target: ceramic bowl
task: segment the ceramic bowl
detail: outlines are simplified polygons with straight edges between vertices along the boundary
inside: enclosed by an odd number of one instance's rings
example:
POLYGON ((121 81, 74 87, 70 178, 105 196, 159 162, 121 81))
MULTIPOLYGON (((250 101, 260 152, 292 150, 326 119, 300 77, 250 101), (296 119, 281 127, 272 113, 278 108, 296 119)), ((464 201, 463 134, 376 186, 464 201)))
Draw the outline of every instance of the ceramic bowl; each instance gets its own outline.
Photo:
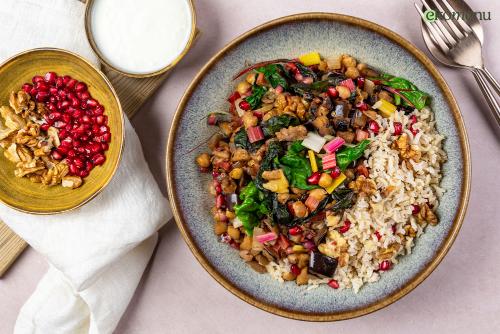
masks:
POLYGON ((0 105, 8 105, 9 95, 12 91, 18 91, 23 83, 30 82, 34 75, 43 75, 47 72, 53 71, 60 75, 68 75, 80 81, 87 82, 89 93, 105 107, 105 113, 108 117, 108 123, 112 136, 109 149, 106 153, 106 162, 101 166, 94 168, 81 187, 74 190, 60 186, 47 187, 30 181, 26 178, 18 178, 14 176, 15 165, 4 157, 3 148, 0 157, 0 201, 17 210, 37 214, 48 214, 64 212, 79 207, 97 195, 110 181, 118 166, 122 152, 124 131, 124 121, 121 106, 117 96, 108 79, 97 69, 84 59, 77 55, 64 50, 54 49, 34 49, 14 56, 0 66, 0 105))
POLYGON ((234 40, 211 59, 193 80, 180 103, 171 128, 167 152, 167 176, 169 192, 175 218, 185 240, 193 253, 206 270, 222 285, 241 299, 266 311, 296 319, 316 321, 329 321, 350 318, 373 312, 401 298, 423 281, 437 266, 450 248, 461 226, 469 197, 470 181, 470 160, 467 136, 459 109, 451 92, 441 75, 428 58, 412 44, 395 33, 378 25, 358 18, 336 14, 308 13, 282 18, 257 27, 234 40), (227 99, 233 86, 232 77, 245 67, 245 62, 251 63, 278 58, 292 58, 314 50, 326 56, 346 53, 385 72, 410 79, 421 89, 432 95, 432 107, 435 112, 438 130, 447 137, 443 145, 448 155, 448 162, 444 164, 442 185, 446 190, 438 210, 440 221, 438 226, 430 228, 418 239, 411 255, 403 257, 393 269, 385 273, 378 282, 367 284, 356 294, 350 289, 340 291, 324 286, 311 290, 293 283, 282 284, 268 276, 256 273, 239 258, 238 252, 217 240, 213 232, 213 223, 210 211, 214 198, 206 191, 211 175, 199 173, 194 161, 197 154, 207 149, 203 143, 196 151, 191 149, 204 141, 215 131, 202 121, 208 112, 227 109, 227 99))

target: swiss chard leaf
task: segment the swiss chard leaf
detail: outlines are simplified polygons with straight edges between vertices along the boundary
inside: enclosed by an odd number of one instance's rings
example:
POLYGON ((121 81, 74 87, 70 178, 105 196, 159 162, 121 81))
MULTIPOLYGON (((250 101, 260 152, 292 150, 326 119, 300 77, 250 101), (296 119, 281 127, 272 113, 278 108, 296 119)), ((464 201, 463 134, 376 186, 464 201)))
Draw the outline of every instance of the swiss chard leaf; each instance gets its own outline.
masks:
POLYGON ((284 115, 277 116, 273 117, 266 121, 262 122, 261 127, 263 131, 265 136, 268 137, 273 136, 277 132, 283 128, 286 128, 290 126, 295 126, 300 124, 300 120, 296 117, 284 114, 284 115))
POLYGON ((275 159, 279 157, 282 151, 281 144, 277 141, 270 141, 266 154, 263 159, 256 177, 254 181, 258 189, 264 192, 268 192, 269 191, 262 187, 264 182, 262 178, 262 172, 277 169, 279 166, 275 164, 275 159))
POLYGON ((251 109, 255 109, 260 106, 262 98, 266 92, 267 91, 265 87, 257 85, 254 85, 252 89, 252 94, 244 99, 250 104, 251 108, 251 109))
POLYGON ((309 160, 300 153, 306 148, 301 145, 300 141, 295 141, 289 148, 285 155, 279 159, 282 168, 291 186, 297 188, 305 190, 309 190, 317 188, 317 186, 308 184, 307 179, 312 173, 312 172, 309 160))
POLYGON ((315 95, 319 94, 326 91, 328 87, 332 86, 334 87, 338 85, 342 81, 346 78, 342 76, 337 77, 331 77, 326 80, 316 81, 311 84, 298 83, 290 85, 290 90, 294 93, 303 96, 308 93, 315 95))
POLYGON ((358 159, 362 156, 365 150, 368 146, 370 144, 370 140, 367 139, 354 146, 349 147, 345 147, 336 153, 337 166, 343 171, 347 168, 349 164, 358 159))
POLYGON ((354 202, 354 192, 351 190, 345 187, 340 187, 335 190, 332 194, 332 198, 335 200, 335 204, 333 205, 332 210, 337 212, 338 211, 350 208, 353 204, 354 202))
MULTIPOLYGON (((406 99, 416 108, 420 110, 426 106, 429 100, 429 95, 426 93, 419 90, 416 85, 409 81, 403 78, 390 75, 386 74, 382 74, 379 79, 382 85, 395 89, 396 91, 395 98, 398 94, 405 98, 401 101, 404 105, 408 105, 406 99)), ((400 100, 400 98, 397 99, 400 100)))
POLYGON ((282 73, 284 72, 282 65, 278 64, 269 64, 269 65, 256 69, 257 72, 263 73, 266 79, 271 85, 274 88, 281 86, 284 90, 288 90, 288 82, 282 73))
POLYGON ((268 209, 262 200, 262 194, 257 188, 254 182, 249 182, 241 191, 239 196, 242 202, 239 204, 234 206, 236 216, 240 219, 248 235, 252 235, 254 226, 255 227, 258 225, 261 218, 269 212, 268 209))
POLYGON ((314 80, 315 81, 318 79, 316 73, 315 73, 308 67, 298 62, 295 63, 295 64, 298 70, 303 77, 312 77, 314 80))

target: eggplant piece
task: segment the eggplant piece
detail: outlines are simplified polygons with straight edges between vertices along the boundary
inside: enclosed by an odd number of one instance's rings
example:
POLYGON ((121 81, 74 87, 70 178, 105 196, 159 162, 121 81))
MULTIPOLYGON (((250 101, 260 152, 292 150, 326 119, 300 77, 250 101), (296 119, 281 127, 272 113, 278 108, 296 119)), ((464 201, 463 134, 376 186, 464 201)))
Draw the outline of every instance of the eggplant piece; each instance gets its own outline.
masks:
POLYGON ((360 128, 358 129, 363 129, 366 125, 367 121, 367 117, 366 116, 362 111, 358 110, 355 113, 353 118, 352 119, 352 127, 355 129, 360 128))
POLYGON ((337 267, 338 263, 337 259, 327 256, 319 252, 311 252, 308 270, 313 273, 326 277, 333 277, 334 274, 337 267))
POLYGON ((334 127, 337 131, 347 131, 349 128, 350 124, 350 120, 347 118, 340 117, 336 117, 333 121, 334 127))

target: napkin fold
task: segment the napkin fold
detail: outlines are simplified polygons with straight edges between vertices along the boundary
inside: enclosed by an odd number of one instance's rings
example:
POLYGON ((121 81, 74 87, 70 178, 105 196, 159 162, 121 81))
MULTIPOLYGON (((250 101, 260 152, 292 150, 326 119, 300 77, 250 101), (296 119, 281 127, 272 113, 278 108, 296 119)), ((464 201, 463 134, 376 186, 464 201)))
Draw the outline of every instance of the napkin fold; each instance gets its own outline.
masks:
MULTIPOLYGON (((102 193, 81 208, 62 214, 46 216, 39 216, 21 213, 0 203, 0 218, 12 229, 47 259, 50 267, 33 294, 22 308, 15 326, 15 333, 112 333, 130 301, 157 242, 157 230, 172 217, 168 202, 161 193, 144 158, 140 142, 127 118, 125 124, 125 144, 121 163, 114 177, 102 193)), ((0 35, 1 41, 7 41, 0 49, 0 62, 17 53, 34 47, 59 47, 78 53, 97 65, 97 59, 93 54, 85 36, 83 25, 84 5, 76 0, 2 0, 0 4, 0 17, 3 23, 0 35)))

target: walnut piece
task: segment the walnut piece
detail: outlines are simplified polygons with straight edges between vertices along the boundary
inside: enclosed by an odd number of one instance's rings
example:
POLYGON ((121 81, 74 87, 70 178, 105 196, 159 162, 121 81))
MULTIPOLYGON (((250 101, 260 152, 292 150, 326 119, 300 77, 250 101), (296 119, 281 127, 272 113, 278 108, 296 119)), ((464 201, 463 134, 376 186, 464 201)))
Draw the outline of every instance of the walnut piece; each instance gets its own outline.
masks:
POLYGON ((280 131, 276 133, 276 136, 279 141, 291 141, 300 140, 304 139, 307 135, 307 130, 304 125, 301 125, 297 126, 289 126, 291 127, 281 129, 280 131))
POLYGON ((63 178, 62 176, 62 181, 61 185, 68 188, 75 189, 81 186, 82 184, 82 179, 78 176, 64 176, 63 178))
POLYGON ((405 133, 392 143, 392 148, 398 150, 399 152, 400 157, 404 160, 412 160, 416 162, 419 162, 421 158, 421 153, 415 146, 409 145, 408 140, 408 135, 405 133))
POLYGON ((424 223, 427 223, 434 226, 438 224, 438 218, 429 206, 428 204, 423 204, 425 205, 422 205, 419 212, 417 216, 418 223, 421 225, 424 223))
POLYGON ((370 196, 374 194, 376 192, 377 188, 375 182, 371 179, 365 177, 365 176, 361 175, 360 174, 355 181, 351 181, 348 186, 352 190, 362 196, 363 195, 370 196))

